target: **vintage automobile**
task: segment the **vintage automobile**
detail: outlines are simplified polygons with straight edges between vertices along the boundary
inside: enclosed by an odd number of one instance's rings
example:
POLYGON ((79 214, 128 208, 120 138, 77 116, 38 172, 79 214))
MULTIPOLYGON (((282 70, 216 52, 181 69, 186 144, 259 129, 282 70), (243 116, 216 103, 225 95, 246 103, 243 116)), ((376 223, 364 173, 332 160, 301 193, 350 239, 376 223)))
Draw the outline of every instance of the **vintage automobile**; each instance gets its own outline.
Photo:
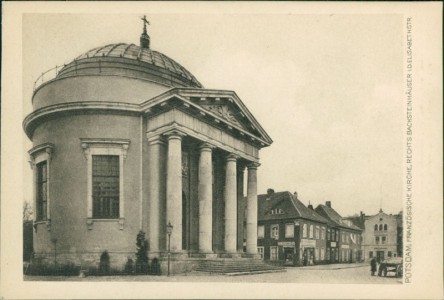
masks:
POLYGON ((378 271, 378 276, 387 276, 389 272, 394 273, 395 277, 402 277, 403 273, 403 262, 402 257, 392 257, 394 258, 390 258, 386 259, 380 263, 378 271))

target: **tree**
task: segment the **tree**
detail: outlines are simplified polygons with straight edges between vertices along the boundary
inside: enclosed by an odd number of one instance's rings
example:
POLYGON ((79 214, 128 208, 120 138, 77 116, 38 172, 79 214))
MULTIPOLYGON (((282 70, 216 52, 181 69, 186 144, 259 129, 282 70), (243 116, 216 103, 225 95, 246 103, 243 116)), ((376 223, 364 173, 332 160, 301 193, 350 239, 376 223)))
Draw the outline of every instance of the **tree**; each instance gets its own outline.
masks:
POLYGON ((148 243, 145 237, 145 232, 141 231, 140 230, 137 236, 136 243, 137 252, 136 250, 136 272, 139 273, 147 273, 148 271, 148 258, 147 253, 148 247, 148 243))

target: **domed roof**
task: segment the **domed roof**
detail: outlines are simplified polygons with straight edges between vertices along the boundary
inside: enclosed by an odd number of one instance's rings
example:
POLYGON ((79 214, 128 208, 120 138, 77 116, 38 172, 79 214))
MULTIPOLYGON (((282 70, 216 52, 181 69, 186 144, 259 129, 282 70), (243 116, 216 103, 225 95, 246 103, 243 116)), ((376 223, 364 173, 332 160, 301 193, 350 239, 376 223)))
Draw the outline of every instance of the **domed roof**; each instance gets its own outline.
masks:
MULTIPOLYGON (((200 82, 186 69, 174 60, 159 52, 152 50, 149 48, 143 48, 134 44, 119 43, 117 44, 110 44, 105 46, 94 48, 79 56, 73 62, 79 62, 84 59, 105 58, 120 58, 129 59, 150 64, 154 66, 168 71, 168 73, 173 74, 180 78, 184 79, 192 86, 201 88, 202 86, 200 82)), ((63 69, 62 69, 58 75, 63 75, 63 69)))

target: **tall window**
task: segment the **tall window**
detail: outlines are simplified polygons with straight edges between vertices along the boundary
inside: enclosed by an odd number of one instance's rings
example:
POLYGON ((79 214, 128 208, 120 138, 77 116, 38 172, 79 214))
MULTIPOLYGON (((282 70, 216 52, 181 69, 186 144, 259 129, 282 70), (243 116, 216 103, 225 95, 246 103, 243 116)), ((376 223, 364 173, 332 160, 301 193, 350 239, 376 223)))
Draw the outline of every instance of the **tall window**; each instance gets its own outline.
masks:
POLYGON ((306 238, 307 236, 307 224, 303 224, 303 237, 306 238))
POLYGON ((285 227, 285 236, 286 238, 290 238, 294 237, 294 224, 292 223, 290 224, 286 224, 285 227))
POLYGON ((93 155, 92 160, 93 207, 93 218, 119 218, 119 155, 93 155))
POLYGON ((383 225, 381 224, 379 224, 379 231, 382 231, 383 229, 383 225))
POLYGON ((316 225, 315 232, 315 238, 318 239, 320 238, 320 235, 319 230, 320 230, 318 225, 317 227, 316 225))
POLYGON ((271 225, 271 238, 278 239, 279 239, 279 225, 271 225))
POLYGON ((257 234, 258 238, 264 238, 264 225, 259 225, 258 227, 257 234))
POLYGON ((330 229, 327 229, 327 238, 329 242, 331 238, 331 237, 330 233, 331 235, 330 229))
POLYGON ((387 224, 384 224, 384 229, 386 232, 387 228, 387 224))
POLYGON ((382 244, 385 244, 386 240, 386 238, 384 235, 382 238, 382 244))
POLYGON ((313 225, 310 225, 309 234, 309 238, 313 238, 313 225))
POLYGON ((324 240, 325 240, 325 227, 322 227, 321 230, 321 239, 324 240))
POLYGON ((369 258, 372 258, 373 256, 373 251, 369 251, 369 258))
POLYGON ((376 244, 379 244, 379 236, 377 236, 376 239, 376 244))
POLYGON ((37 164, 37 203, 36 201, 37 209, 37 216, 36 221, 40 221, 47 220, 47 163, 48 162, 44 161, 37 164))

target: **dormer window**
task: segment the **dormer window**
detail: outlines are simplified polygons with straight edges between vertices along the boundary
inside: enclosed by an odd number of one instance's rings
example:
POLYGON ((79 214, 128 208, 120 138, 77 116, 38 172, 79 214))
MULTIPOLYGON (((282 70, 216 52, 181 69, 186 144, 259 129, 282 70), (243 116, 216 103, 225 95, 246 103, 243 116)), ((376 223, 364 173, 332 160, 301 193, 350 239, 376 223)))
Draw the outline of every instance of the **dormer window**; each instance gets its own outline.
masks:
POLYGON ((283 209, 273 208, 275 209, 270 210, 269 214, 275 215, 280 214, 284 214, 284 213, 283 209))

